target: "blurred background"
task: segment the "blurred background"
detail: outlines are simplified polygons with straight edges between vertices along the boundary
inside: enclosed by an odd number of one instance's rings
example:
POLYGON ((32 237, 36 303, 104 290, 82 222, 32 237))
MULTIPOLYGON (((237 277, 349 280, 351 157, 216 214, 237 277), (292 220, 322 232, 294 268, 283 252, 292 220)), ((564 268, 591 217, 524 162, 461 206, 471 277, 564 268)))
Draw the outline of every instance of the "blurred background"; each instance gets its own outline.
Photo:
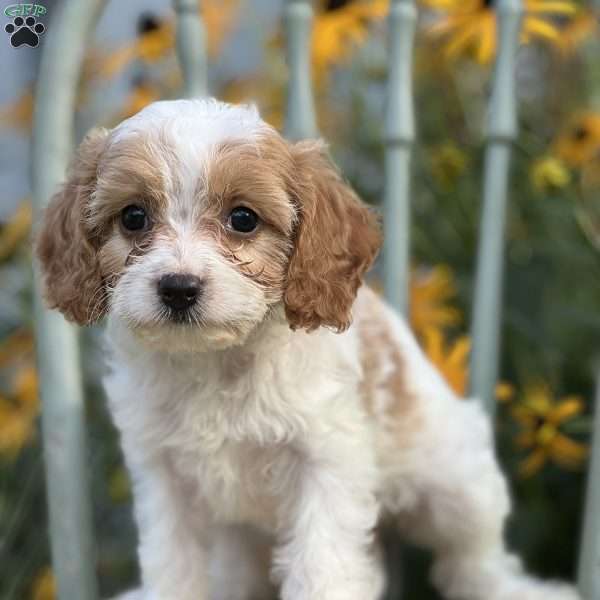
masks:
MULTIPOLYGON (((507 236, 501 379, 497 387, 498 413, 496 427, 500 460, 511 481, 516 509, 507 529, 510 541, 533 571, 546 576, 573 578, 577 554, 591 423, 593 372, 600 350, 600 52, 599 6, 576 0, 522 0, 526 9, 517 69, 520 133, 513 156, 507 236)), ((481 195, 485 113, 496 46, 494 0, 421 0, 414 70, 418 133, 413 163, 411 323, 425 351, 458 393, 466 392, 470 313, 481 195)), ((31 225, 29 155, 36 77, 42 46, 13 48, 3 28, 11 19, 1 15, 0 50, 0 599, 55 599, 55 587, 50 565, 32 321, 31 225)), ((382 198, 383 170, 382 120, 386 70, 386 0, 316 0, 311 53, 318 124, 342 170, 365 200, 377 206, 382 198)), ((107 6, 88 49, 79 87, 76 121, 78 138, 94 125, 112 126, 156 99, 177 97, 181 79, 174 52, 174 22, 169 0, 112 1, 107 6)), ((210 94, 234 102, 250 99, 258 104, 266 121, 282 126, 287 72, 283 55, 282 0, 202 0, 202 10, 207 33, 210 94)), ((81 331, 88 406, 89 458, 97 550, 97 571, 104 598, 136 582, 135 537, 129 484, 99 384, 102 365, 96 329, 81 331)), ((437 599, 426 582, 427 554, 403 547, 405 600, 437 599)), ((54 2, 47 0, 42 23, 51 28, 54 2)), ((396 547, 392 534, 385 535, 388 547, 396 547)), ((377 267, 372 284, 380 287, 377 267)))

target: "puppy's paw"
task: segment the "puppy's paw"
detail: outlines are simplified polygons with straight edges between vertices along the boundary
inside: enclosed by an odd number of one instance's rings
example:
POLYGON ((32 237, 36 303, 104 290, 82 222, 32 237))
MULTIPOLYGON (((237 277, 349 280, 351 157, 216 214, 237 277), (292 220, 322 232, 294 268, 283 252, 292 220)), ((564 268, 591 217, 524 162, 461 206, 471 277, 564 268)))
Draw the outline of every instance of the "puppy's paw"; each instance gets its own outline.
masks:
POLYGON ((496 594, 488 595, 489 600, 581 600, 581 598, 574 588, 568 584, 556 582, 542 582, 530 577, 523 577, 521 581, 515 581, 507 585, 496 594))
POLYGON ((281 591, 281 600, 381 600, 384 589, 384 580, 380 577, 374 578, 368 582, 362 581, 352 581, 347 579, 339 579, 335 581, 328 581, 325 585, 311 586, 309 581, 309 586, 304 585, 294 586, 284 584, 281 591))
POLYGON ((483 559, 479 557, 450 557, 436 561, 432 576, 433 583, 447 600, 582 600, 573 586, 560 582, 544 582, 524 573, 518 560, 512 555, 500 554, 483 559))
MULTIPOLYGON (((524 600, 582 600, 580 595, 573 586, 560 582, 546 582, 532 581, 530 578, 530 584, 534 583, 534 588, 520 596, 524 600)), ((511 597, 518 598, 517 594, 511 597)), ((506 600, 512 600, 508 598, 506 600)))
POLYGON ((143 591, 140 587, 139 589, 129 591, 121 594, 112 598, 111 600, 148 600, 144 595, 143 591))

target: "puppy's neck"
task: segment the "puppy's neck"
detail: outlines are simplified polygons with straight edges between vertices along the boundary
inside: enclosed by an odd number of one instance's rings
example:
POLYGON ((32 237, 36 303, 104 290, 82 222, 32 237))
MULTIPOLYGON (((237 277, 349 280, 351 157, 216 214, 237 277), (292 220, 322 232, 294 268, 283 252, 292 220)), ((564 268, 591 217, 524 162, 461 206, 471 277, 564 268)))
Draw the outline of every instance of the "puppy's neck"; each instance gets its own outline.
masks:
POLYGON ((106 337, 110 349, 128 362, 135 362, 140 359, 154 358, 176 364, 197 361, 201 356, 206 360, 212 357, 224 362, 245 363, 255 354, 271 354, 283 351, 295 337, 306 334, 291 331, 282 307, 277 306, 273 308, 261 322, 247 335, 242 338, 236 338, 226 331, 220 332, 210 328, 206 329, 182 326, 156 331, 136 329, 114 315, 108 316, 106 337))

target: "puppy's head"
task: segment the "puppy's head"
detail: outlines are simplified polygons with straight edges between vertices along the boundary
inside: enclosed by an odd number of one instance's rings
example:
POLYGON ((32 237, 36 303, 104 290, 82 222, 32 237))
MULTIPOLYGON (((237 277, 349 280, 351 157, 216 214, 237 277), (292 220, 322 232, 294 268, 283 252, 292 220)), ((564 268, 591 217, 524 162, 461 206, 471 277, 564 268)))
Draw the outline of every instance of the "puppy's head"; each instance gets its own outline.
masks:
POLYGON ((260 119, 255 109, 208 101, 172 101, 153 104, 111 131, 95 129, 82 143, 71 166, 66 184, 51 200, 38 237, 37 247, 48 303, 79 324, 90 324, 110 312, 146 341, 168 348, 216 348, 242 343, 276 305, 283 305, 290 327, 312 330, 324 325, 340 331, 350 324, 352 304, 363 275, 375 258, 381 239, 375 218, 337 174, 319 142, 288 143, 260 119))

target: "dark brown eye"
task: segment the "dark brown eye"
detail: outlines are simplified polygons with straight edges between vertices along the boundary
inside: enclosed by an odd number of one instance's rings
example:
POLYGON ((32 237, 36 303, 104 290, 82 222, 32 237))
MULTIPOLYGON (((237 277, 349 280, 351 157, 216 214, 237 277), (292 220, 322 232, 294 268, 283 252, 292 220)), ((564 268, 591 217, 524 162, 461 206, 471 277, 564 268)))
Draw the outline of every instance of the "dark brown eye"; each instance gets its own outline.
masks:
POLYGON ((249 233, 255 230, 258 225, 258 217, 256 213, 250 209, 245 207, 235 207, 230 214, 229 221, 230 227, 234 230, 241 233, 249 233))
POLYGON ((128 205, 121 211, 121 222, 124 228, 129 231, 141 231, 147 229, 149 225, 149 220, 145 209, 136 205, 128 205))

